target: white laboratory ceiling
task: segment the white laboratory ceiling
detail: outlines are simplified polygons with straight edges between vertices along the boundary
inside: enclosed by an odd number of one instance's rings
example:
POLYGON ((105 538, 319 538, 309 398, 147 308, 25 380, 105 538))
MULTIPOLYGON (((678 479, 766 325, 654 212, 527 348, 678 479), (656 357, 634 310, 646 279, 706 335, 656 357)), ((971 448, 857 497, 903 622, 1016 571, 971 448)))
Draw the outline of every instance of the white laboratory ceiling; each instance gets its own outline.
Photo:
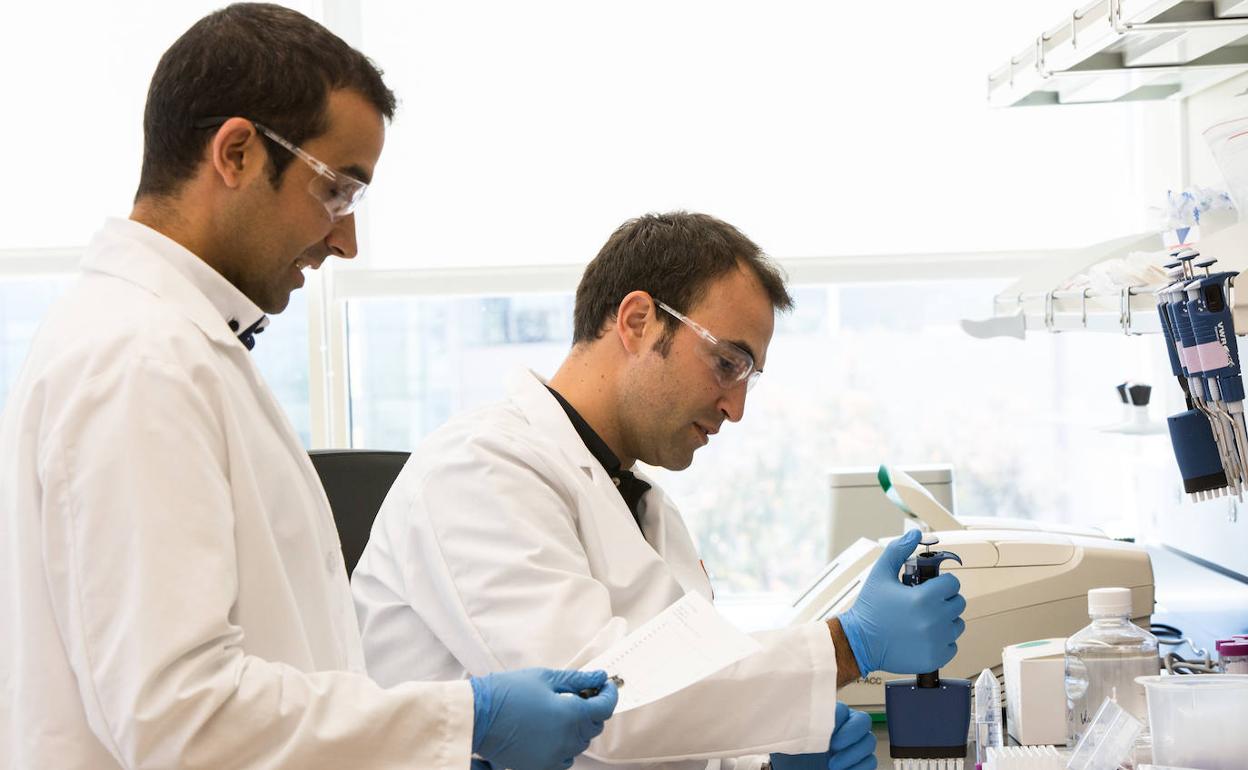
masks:
MULTIPOLYGON (((738 224, 773 254, 783 257, 1077 246, 1140 228, 1151 185, 1140 184, 1139 129, 1172 121, 1173 104, 1093 105, 1062 109, 990 110, 986 98, 987 70, 1070 9, 1070 0, 851 3, 695 0, 420 2, 309 2, 292 5, 327 18, 381 64, 402 102, 362 218, 367 267, 407 269, 459 265, 575 264, 589 258, 617 223, 640 212, 680 207, 708 211, 738 224)), ((71 4, 4 4, 0 26, 19 31, 0 52, 6 103, 24 106, 1 122, 11 184, 0 186, 0 208, 7 213, 0 249, 80 245, 105 213, 125 214, 137 179, 143 97, 155 59, 180 31, 217 2, 146 2, 71 4)))

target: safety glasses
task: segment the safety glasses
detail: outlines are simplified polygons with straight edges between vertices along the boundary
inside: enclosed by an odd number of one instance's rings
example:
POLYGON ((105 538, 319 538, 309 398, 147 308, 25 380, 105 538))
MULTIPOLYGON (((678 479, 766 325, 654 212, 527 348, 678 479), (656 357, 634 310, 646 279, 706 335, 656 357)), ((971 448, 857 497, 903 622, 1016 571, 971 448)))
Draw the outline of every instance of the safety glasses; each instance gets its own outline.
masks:
POLYGON ((655 303, 662 309, 683 323, 705 341, 707 345, 698 347, 698 353, 711 369, 721 387, 727 389, 744 380, 748 391, 754 386, 762 373, 761 369, 756 369, 753 357, 747 352, 733 343, 721 341, 706 329, 656 298, 655 303))
MULTIPOLYGON (((257 130, 307 164, 317 174, 308 185, 308 192, 323 205, 332 220, 337 220, 352 214, 367 190, 367 184, 344 173, 335 171, 323 162, 258 121, 251 120, 257 130)), ((218 127, 230 118, 224 117, 211 117, 196 122, 194 127, 202 129, 218 127)))

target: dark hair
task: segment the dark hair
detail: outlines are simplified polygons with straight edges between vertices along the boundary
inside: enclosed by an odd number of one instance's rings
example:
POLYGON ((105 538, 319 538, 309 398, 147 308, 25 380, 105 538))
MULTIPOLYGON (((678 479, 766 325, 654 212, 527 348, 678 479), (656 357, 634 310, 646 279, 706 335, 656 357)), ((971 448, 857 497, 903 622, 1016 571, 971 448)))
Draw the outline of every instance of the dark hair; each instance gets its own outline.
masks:
MULTIPOLYGON (((632 291, 643 290, 684 314, 703 298, 710 283, 739 266, 751 270, 767 293, 774 309, 791 310, 793 301, 785 286, 785 276, 778 266, 767 257, 756 244, 731 225, 705 214, 677 211, 660 214, 649 214, 627 221, 613 233, 593 260, 587 265, 576 291, 573 345, 598 339, 607 320, 613 318, 622 299, 632 291)), ((659 343, 663 353, 679 321, 666 313, 659 313, 666 325, 666 333, 659 343)))
MULTIPOLYGON (((348 89, 358 92, 387 119, 393 118, 395 98, 373 62, 318 23, 293 10, 270 4, 236 3, 204 17, 184 33, 161 57, 150 84, 144 115, 144 150, 141 175, 136 197, 170 195, 193 175, 212 132, 195 126, 196 121, 218 116, 239 116, 259 121, 298 145, 316 137, 328 129, 325 112, 329 90, 348 89)), ((271 166, 270 179, 275 186, 293 157, 266 139, 271 166)))

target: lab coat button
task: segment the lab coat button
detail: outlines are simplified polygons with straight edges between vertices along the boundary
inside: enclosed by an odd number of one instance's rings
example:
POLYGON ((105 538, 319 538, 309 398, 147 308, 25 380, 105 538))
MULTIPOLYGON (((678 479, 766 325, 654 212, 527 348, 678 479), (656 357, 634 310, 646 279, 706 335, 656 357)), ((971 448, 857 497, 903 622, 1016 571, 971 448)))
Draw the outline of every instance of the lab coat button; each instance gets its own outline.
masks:
POLYGON ((617 487, 619 487, 621 483, 621 479, 617 477, 612 477, 613 484, 617 487))
POLYGON ((331 551, 326 554, 325 562, 326 568, 328 573, 333 574, 335 570, 344 569, 344 567, 340 566, 341 562, 337 551, 331 551))

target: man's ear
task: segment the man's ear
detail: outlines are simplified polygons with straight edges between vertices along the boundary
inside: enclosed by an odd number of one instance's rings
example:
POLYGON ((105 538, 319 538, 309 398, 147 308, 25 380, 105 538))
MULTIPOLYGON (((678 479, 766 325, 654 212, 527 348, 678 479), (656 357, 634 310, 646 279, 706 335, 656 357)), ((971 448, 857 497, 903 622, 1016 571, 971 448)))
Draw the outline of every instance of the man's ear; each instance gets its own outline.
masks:
POLYGON ((217 131, 214 135, 208 149, 210 161, 214 172, 225 186, 236 189, 242 186, 258 169, 262 169, 268 157, 260 137, 252 122, 242 118, 230 118, 217 131))
POLYGON ((614 322, 614 331, 626 351, 633 354, 639 354, 645 350, 647 334, 653 335, 657 322, 656 311, 657 305, 647 292, 636 290, 625 296, 618 307, 614 322))

